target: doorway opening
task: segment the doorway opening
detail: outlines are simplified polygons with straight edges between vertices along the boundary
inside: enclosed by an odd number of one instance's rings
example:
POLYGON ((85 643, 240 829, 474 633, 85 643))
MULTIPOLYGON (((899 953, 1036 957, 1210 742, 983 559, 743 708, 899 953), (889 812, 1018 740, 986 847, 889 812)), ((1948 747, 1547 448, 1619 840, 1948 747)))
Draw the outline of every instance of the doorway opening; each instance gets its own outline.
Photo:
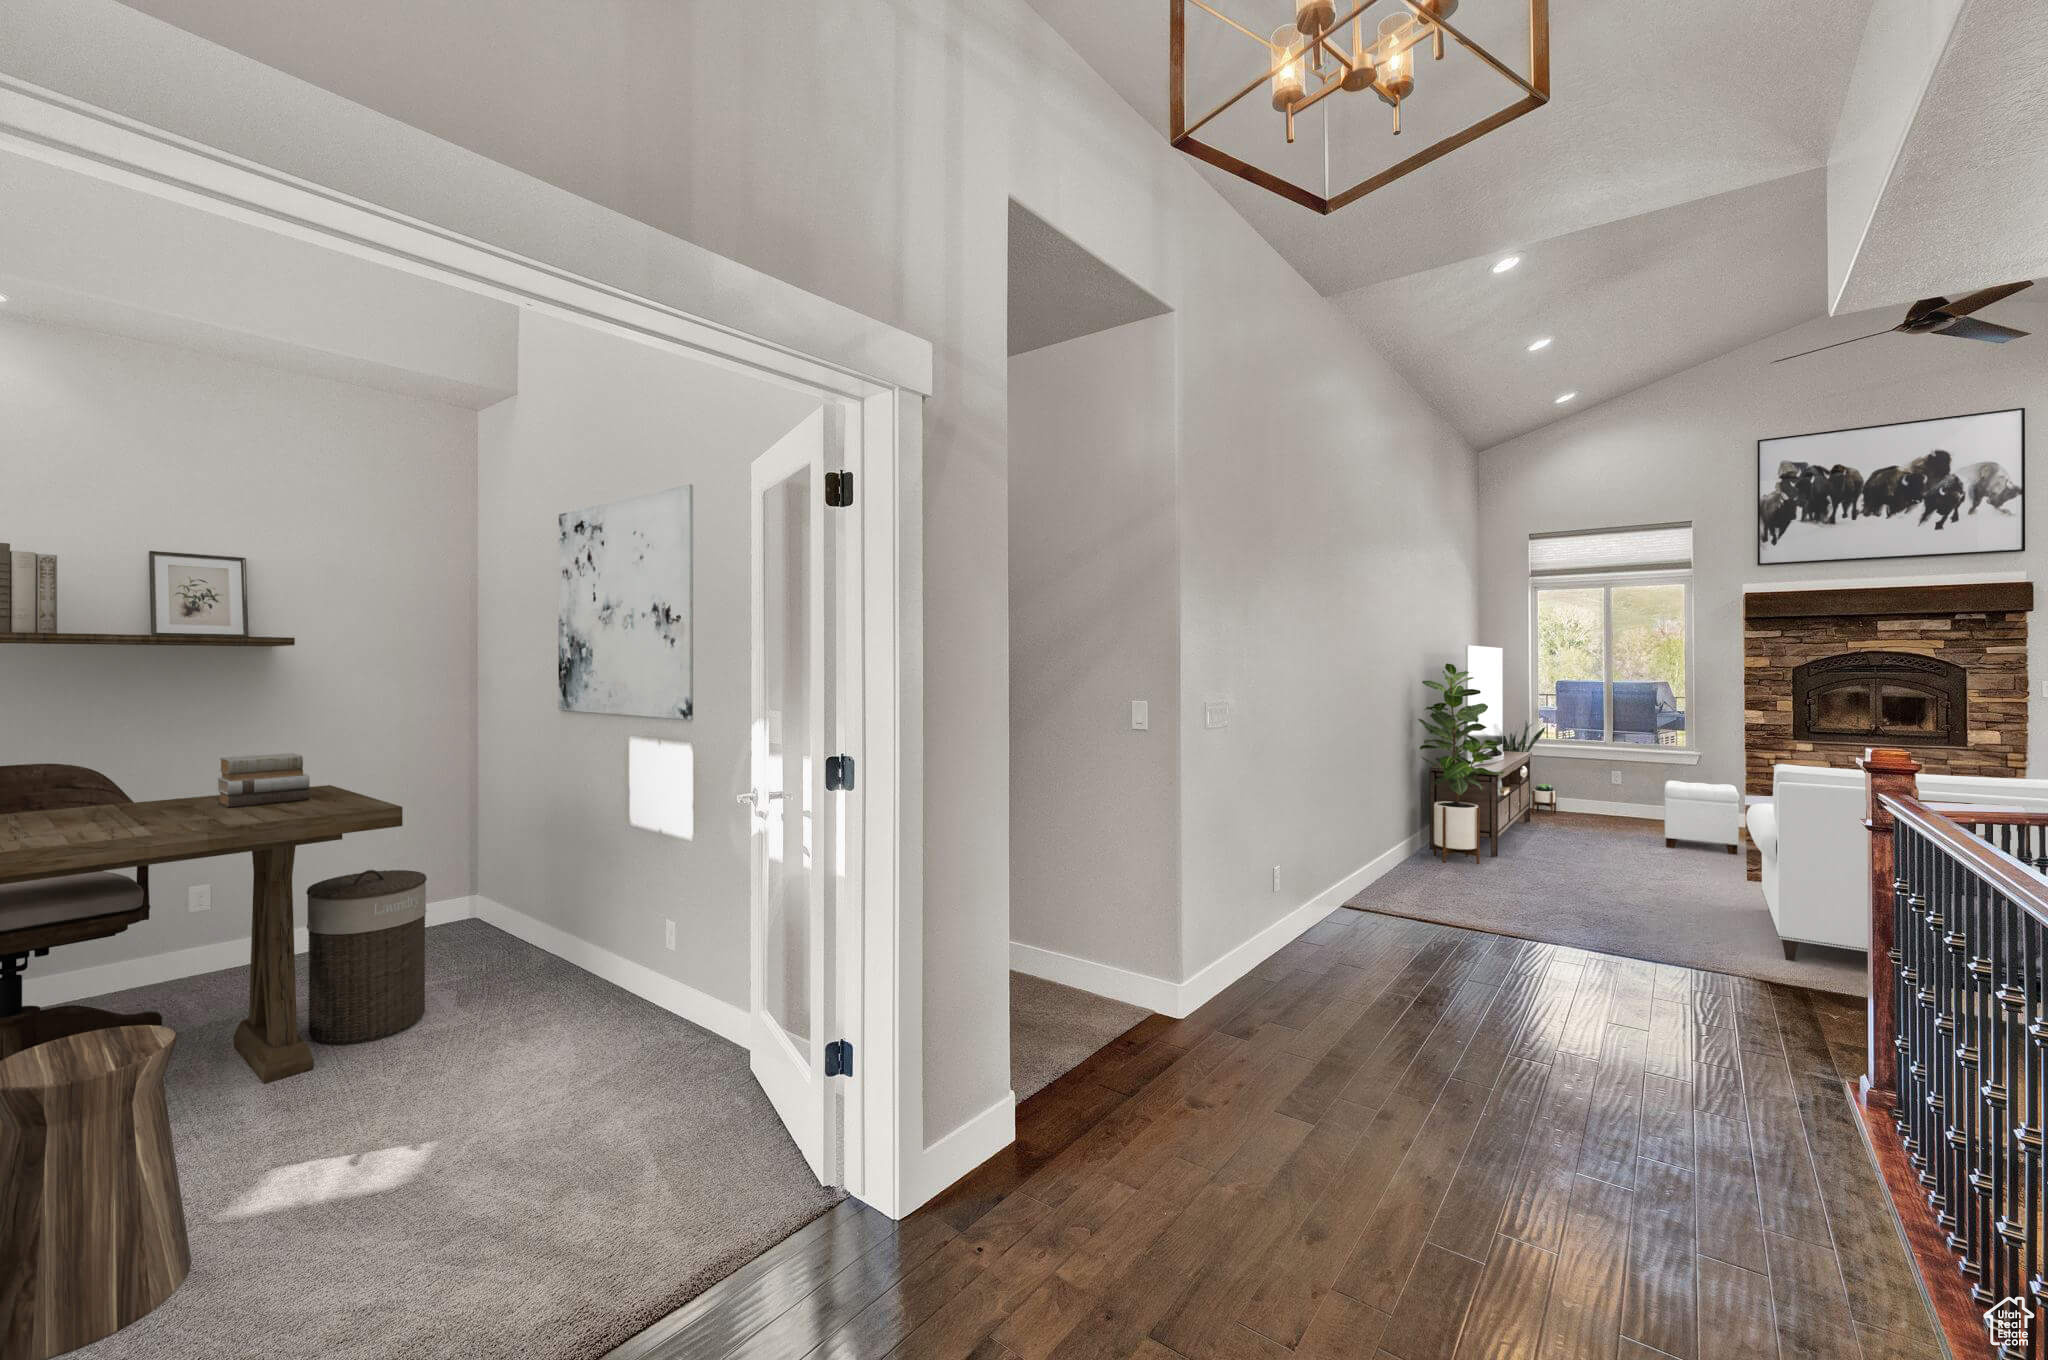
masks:
POLYGON ((1155 1000, 1181 976, 1179 912, 1179 547, 1177 513, 1176 320, 1170 308, 1023 206, 1011 202, 1009 221, 1009 565, 1011 748, 1011 1062, 1013 1090, 1022 1101, 1163 1004, 1155 1000))

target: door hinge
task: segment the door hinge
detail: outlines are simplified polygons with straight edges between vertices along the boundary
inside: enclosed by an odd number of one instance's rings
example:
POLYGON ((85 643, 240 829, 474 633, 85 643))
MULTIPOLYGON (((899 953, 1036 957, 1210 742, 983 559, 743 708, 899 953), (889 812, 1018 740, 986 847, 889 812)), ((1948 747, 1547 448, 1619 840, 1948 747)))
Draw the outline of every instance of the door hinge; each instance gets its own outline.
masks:
POLYGON ((853 1044, 849 1041, 841 1040, 827 1043, 825 1053, 825 1075, 852 1077, 853 1073, 853 1044))
POLYGON ((850 470, 826 472, 825 477, 825 500, 828 507, 842 508, 849 507, 854 503, 853 474, 850 470))
POLYGON ((855 763, 852 757, 843 754, 828 757, 825 763, 825 786, 828 791, 852 790, 855 786, 855 763))

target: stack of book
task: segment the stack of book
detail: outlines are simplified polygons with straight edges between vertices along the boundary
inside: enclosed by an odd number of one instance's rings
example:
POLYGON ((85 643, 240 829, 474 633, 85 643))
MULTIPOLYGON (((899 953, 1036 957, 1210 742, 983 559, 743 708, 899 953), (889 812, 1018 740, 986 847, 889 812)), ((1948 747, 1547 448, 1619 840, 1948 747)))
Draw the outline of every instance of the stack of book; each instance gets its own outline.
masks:
POLYGON ((311 785, 304 771, 302 756, 295 754, 222 757, 219 796, 222 805, 233 807, 308 800, 311 785))
POLYGON ((55 633, 57 629, 57 559, 55 555, 13 551, 10 544, 0 542, 0 629, 16 633, 55 633))

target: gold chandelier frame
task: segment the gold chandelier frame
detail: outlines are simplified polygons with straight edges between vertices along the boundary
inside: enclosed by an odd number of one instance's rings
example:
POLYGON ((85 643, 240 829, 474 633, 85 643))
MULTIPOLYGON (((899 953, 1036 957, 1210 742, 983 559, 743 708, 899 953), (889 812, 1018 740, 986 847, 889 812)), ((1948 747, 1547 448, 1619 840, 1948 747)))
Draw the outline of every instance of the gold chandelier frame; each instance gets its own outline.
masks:
MULTIPOLYGON (((1205 0, 1171 0, 1171 142, 1183 152, 1325 216, 1544 105, 1550 98, 1548 0, 1529 0, 1529 76, 1525 78, 1451 24, 1414 0, 1388 0, 1391 9, 1405 8, 1419 21, 1418 36, 1426 29, 1445 34, 1522 92, 1516 101, 1334 195, 1330 193, 1326 156, 1323 192, 1319 194, 1196 138, 1196 133, 1241 100, 1311 53, 1319 66, 1324 56, 1335 58, 1340 74, 1352 70, 1352 57, 1332 37, 1383 0, 1362 0, 1299 51, 1275 54, 1272 43, 1205 0), (1269 58, 1269 66, 1236 93, 1190 123, 1186 111, 1186 18, 1191 4, 1262 45, 1269 58)), ((1319 89, 1286 109, 1288 141, 1292 142, 1294 117, 1345 86, 1343 79, 1330 79, 1319 89)))

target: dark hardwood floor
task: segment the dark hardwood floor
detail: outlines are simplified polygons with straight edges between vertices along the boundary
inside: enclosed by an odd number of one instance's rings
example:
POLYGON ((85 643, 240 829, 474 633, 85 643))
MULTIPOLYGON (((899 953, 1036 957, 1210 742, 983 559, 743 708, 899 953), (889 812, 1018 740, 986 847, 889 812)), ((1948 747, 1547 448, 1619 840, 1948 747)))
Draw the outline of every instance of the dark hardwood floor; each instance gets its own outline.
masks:
POLYGON ((1149 1018, 1021 1107, 1017 1143, 899 1225, 849 1200, 616 1352, 617 1357, 971 1357, 975 1360, 1265 1360, 1354 1356, 1417 1360, 1659 1360, 1933 1360, 1940 1351, 1839 1082, 1862 1071, 1862 1006, 1844 998, 1371 914, 1340 911, 1186 1019, 1149 1018))

